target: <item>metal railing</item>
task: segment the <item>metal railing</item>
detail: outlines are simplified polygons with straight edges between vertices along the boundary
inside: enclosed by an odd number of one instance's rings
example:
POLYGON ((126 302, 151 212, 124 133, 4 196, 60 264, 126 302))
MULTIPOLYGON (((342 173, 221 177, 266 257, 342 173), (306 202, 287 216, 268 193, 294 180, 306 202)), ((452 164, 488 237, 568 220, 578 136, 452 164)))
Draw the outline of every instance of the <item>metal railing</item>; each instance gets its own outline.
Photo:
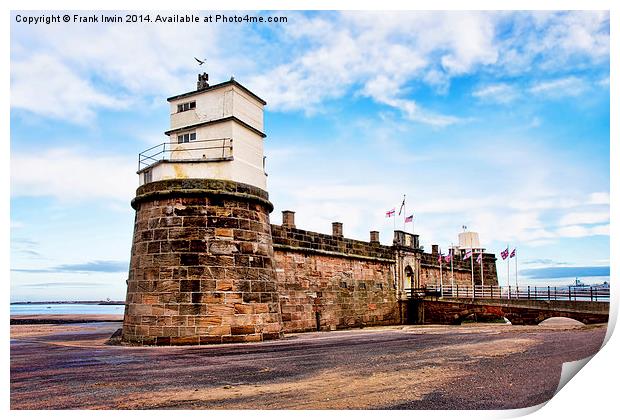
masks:
POLYGON ((610 290, 609 286, 570 286, 566 287, 548 286, 488 286, 476 285, 475 287, 454 285, 454 287, 448 286, 428 286, 424 288, 419 288, 405 289, 409 298, 440 297, 446 298, 481 299, 531 300, 560 301, 594 301, 609 302, 610 298, 610 290))
POLYGON ((146 168, 160 161, 198 161, 202 160, 211 161, 227 160, 232 158, 233 154, 232 138, 221 138, 217 139, 195 140, 185 143, 176 143, 170 142, 162 143, 145 150, 138 155, 138 171, 146 168))

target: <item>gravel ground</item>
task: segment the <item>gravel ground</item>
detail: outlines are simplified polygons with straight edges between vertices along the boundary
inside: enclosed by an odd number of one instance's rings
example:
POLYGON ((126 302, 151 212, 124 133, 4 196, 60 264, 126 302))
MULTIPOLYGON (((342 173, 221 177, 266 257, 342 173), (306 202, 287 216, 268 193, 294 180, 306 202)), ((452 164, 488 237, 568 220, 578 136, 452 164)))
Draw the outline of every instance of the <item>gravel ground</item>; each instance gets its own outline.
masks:
POLYGON ((262 343, 160 348, 115 346, 106 345, 105 341, 121 326, 121 322, 91 322, 71 325, 11 325, 11 409, 140 409, 168 408, 177 409, 502 409, 526 407, 542 403, 552 397, 559 381, 562 363, 587 357, 597 352, 604 338, 606 325, 584 326, 554 322, 529 327, 494 324, 472 324, 460 326, 400 326, 331 332, 288 334, 286 339, 262 343))

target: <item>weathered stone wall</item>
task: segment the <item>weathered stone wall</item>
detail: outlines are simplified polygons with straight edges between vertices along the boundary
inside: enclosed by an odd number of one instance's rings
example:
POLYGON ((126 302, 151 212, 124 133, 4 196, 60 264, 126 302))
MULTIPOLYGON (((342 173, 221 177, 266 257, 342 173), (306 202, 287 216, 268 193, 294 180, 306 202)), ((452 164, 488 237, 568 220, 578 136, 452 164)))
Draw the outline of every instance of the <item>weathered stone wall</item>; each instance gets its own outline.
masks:
MULTIPOLYGON (((438 254, 423 253, 420 257, 420 287, 440 285, 440 273, 442 275, 444 286, 450 286, 450 278, 451 272, 450 267, 450 263, 442 263, 442 274, 439 269, 438 254)), ((472 282, 471 267, 471 259, 463 260, 458 254, 453 261, 454 284, 459 286, 471 287, 472 282)), ((483 253, 484 286, 498 285, 496 266, 496 259, 494 254, 483 253)), ((480 265, 476 260, 478 254, 474 254, 473 273, 474 271, 474 283, 480 286, 482 279, 480 265)))
POLYGON ((551 317, 568 317, 587 324, 598 323, 604 323, 608 322, 609 302, 561 301, 535 301, 519 300, 507 301, 487 299, 481 299, 471 300, 467 302, 447 299, 441 300, 427 300, 414 303, 419 306, 418 322, 428 324, 459 324, 470 316, 486 318, 487 317, 506 317, 513 325, 535 325, 551 317))
POLYGON ((272 208, 266 192, 251 186, 228 181, 202 180, 193 179, 151 182, 139 188, 132 204, 136 210, 136 214, 123 328, 123 341, 128 343, 165 345, 176 344, 199 344, 259 340, 281 337, 280 310, 276 287, 269 214, 272 208))
MULTIPOLYGON (((273 209, 266 192, 255 187, 230 181, 199 179, 177 179, 147 183, 140 187, 132 204, 136 211, 136 215, 123 328, 123 341, 127 343, 166 345, 218 343, 240 341, 256 341, 281 337, 282 333, 397 324, 406 322, 404 276, 407 271, 414 287, 439 284, 439 268, 436 254, 423 253, 417 244, 417 237, 408 245, 383 246, 375 235, 371 243, 342 237, 342 223, 333 223, 333 236, 296 229, 291 211, 283 226, 269 225, 269 212, 273 209)), ((456 258, 454 264, 456 283, 462 286, 471 286, 470 262, 456 258)), ((485 285, 497 284, 494 254, 484 254, 485 285)), ((449 265, 444 265, 444 285, 449 283, 449 265)), ((474 275, 479 285, 479 264, 474 264, 474 275)))
POLYGON ((376 325, 391 325, 400 323, 399 306, 395 286, 395 271, 394 256, 391 247, 286 227, 271 225, 275 252, 277 282, 281 308, 283 331, 288 332, 310 331, 320 329, 325 330, 376 325))

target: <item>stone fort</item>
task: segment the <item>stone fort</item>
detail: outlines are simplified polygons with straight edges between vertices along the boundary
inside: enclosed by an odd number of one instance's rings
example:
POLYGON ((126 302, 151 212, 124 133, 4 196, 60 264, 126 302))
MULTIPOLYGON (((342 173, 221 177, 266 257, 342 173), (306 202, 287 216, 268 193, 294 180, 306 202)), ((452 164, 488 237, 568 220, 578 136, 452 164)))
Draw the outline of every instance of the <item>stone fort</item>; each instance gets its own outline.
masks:
POLYGON ((273 206, 269 199, 265 172, 263 110, 266 102, 234 79, 210 86, 207 74, 200 74, 196 90, 168 98, 170 113, 169 141, 141 153, 139 157, 139 186, 131 206, 136 210, 122 336, 123 343, 139 345, 190 345, 258 341, 281 338, 285 333, 407 323, 406 305, 409 289, 449 283, 464 287, 474 284, 497 285, 496 257, 479 246, 476 233, 466 232, 459 235, 459 246, 453 248, 452 266, 443 262, 441 274, 438 247, 434 244, 429 254, 420 246, 418 235, 395 229, 391 246, 380 244, 378 231, 370 231, 369 242, 344 238, 342 222, 332 222, 332 235, 298 229, 293 211, 283 211, 281 225, 269 223, 273 206), (481 265, 461 258, 468 249, 483 255, 481 265))

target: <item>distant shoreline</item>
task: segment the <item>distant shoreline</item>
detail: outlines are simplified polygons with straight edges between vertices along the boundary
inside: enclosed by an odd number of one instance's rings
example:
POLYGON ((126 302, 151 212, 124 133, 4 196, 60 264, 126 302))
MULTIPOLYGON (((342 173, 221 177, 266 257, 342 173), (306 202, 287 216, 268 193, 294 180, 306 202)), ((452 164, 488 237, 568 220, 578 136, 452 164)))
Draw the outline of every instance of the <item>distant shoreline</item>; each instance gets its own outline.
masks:
POLYGON ((9 303, 12 305, 23 305, 44 304, 48 304, 46 305, 55 304, 82 304, 105 305, 125 305, 125 301, 100 301, 95 301, 39 301, 41 302, 36 301, 14 302, 9 303))

